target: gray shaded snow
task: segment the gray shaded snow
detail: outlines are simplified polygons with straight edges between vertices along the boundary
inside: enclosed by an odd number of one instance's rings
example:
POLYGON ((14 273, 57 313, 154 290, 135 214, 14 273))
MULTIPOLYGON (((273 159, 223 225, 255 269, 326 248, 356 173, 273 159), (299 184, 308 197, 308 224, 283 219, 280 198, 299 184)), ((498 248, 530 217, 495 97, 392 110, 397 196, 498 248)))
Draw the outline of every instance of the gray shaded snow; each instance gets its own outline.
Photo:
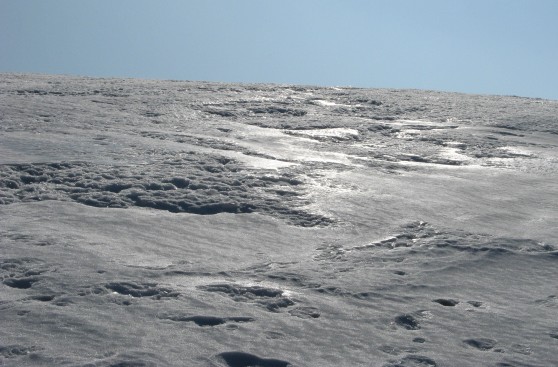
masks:
POLYGON ((469 95, 421 91, 108 79, 0 73, 0 365, 13 366, 406 366, 550 366, 558 364, 558 225, 558 101, 514 97, 469 95))

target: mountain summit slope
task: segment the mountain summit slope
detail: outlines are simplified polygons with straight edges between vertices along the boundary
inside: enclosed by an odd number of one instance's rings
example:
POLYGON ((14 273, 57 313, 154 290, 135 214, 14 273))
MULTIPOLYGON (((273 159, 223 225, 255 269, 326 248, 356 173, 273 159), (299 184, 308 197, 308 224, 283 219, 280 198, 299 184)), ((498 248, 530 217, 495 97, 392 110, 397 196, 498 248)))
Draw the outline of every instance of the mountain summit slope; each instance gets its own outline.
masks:
POLYGON ((426 91, 110 79, 0 73, 0 364, 12 366, 467 366, 547 366, 557 364, 558 330, 558 266, 558 101, 514 97, 469 95, 426 91))

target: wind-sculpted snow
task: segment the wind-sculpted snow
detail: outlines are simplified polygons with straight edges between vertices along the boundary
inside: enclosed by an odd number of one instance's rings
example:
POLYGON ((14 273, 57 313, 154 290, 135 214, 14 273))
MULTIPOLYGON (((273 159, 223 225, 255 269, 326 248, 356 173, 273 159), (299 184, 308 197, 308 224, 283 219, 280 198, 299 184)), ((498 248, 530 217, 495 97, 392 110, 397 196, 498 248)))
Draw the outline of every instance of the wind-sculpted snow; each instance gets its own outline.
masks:
POLYGON ((175 213, 182 212, 205 215, 224 213, 246 213, 259 212, 281 217, 294 224, 304 226, 326 225, 332 222, 331 219, 309 213, 295 207, 300 207, 305 203, 300 197, 304 193, 299 187, 304 183, 293 175, 287 174, 280 175, 263 172, 247 172, 231 159, 192 154, 188 157, 166 161, 156 165, 128 166, 115 166, 95 165, 84 162, 70 162, 35 164, 4 165, 0 174, 0 203, 7 204, 21 201, 25 202, 45 200, 72 200, 89 206, 112 208, 126 208, 135 206, 169 211, 175 213))
POLYGON ((205 366, 209 367, 288 366, 557 366, 558 239, 558 102, 507 96, 480 96, 428 91, 83 78, 66 76, 0 74, 0 366, 205 366))
POLYGON ((268 288, 257 286, 252 286, 246 287, 227 284, 213 284, 200 287, 200 289, 209 292, 218 292, 227 295, 237 302, 246 302, 255 303, 261 305, 271 312, 278 312, 280 309, 289 307, 295 304, 290 298, 283 296, 283 291, 279 289, 268 288))

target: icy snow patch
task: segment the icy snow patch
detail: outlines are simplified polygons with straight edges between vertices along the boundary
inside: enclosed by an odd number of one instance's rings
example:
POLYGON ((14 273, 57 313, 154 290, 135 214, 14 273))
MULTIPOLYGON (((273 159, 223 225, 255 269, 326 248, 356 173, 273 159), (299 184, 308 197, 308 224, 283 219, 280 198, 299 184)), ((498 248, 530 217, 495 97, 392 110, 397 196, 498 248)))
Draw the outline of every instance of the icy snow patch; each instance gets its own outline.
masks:
POLYGON ((452 147, 446 147, 441 149, 440 153, 440 157, 455 161, 468 162, 470 162, 474 160, 473 158, 461 153, 460 154, 461 149, 452 147))
POLYGON ((245 164, 250 167, 258 169, 262 169, 277 170, 282 168, 289 167, 294 165, 298 165, 298 163, 285 161, 277 159, 271 159, 248 155, 240 152, 230 151, 224 151, 223 155, 236 160, 245 164))
MULTIPOLYGON (((351 107, 352 105, 346 104, 340 104, 335 102, 324 100, 323 100, 317 99, 319 100, 314 100, 310 103, 314 103, 313 104, 325 107, 331 107, 335 106, 344 107, 351 107)), ((358 105, 354 105, 355 106, 360 106, 358 105)))
POLYGON ((318 105, 325 106, 334 106, 338 105, 337 103, 329 101, 323 100, 314 100, 313 102, 318 105))
POLYGON ((358 136, 359 134, 358 130, 350 128, 330 128, 326 129, 322 129, 300 130, 289 130, 290 132, 294 132, 301 135, 306 135, 314 137, 337 137, 342 138, 350 136, 358 136))
POLYGON ((530 150, 522 147, 512 146, 505 146, 503 147, 497 148, 503 150, 509 153, 526 156, 532 156, 533 154, 530 150))

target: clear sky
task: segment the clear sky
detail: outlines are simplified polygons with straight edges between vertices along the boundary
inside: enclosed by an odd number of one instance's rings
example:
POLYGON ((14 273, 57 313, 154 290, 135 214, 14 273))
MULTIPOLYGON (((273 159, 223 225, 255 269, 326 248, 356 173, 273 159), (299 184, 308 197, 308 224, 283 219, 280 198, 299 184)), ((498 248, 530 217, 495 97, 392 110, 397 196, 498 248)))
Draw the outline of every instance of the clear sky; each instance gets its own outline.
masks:
POLYGON ((308 84, 343 86, 429 89, 484 94, 501 94, 558 99, 558 0, 150 0, 0 0, 0 72, 28 72, 165 79, 308 84))

